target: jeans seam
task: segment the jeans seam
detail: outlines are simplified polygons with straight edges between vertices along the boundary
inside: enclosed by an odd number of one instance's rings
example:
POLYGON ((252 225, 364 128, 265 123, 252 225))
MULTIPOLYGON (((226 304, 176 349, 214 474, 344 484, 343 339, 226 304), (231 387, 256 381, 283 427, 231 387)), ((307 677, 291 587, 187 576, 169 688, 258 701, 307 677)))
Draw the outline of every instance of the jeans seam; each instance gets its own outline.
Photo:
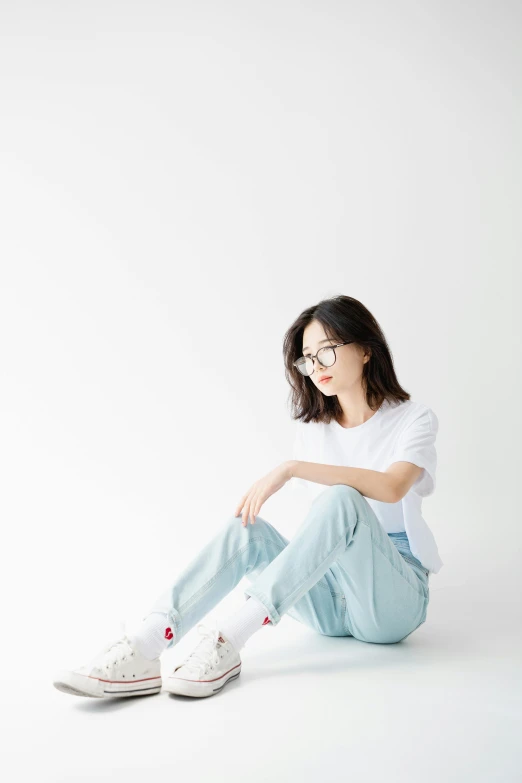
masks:
POLYGON ((326 584, 322 584, 319 580, 316 584, 316 585, 325 590, 329 592, 332 597, 336 598, 343 599, 344 597, 343 593, 339 592, 332 592, 330 588, 326 584))
POLYGON ((348 602, 345 596, 343 596, 344 604, 344 617, 343 621, 344 631, 348 633, 349 635, 353 635, 352 619, 348 609, 348 602))
MULTIPOLYGON (((213 577, 209 580, 194 594, 190 598, 190 599, 178 608, 179 613, 186 612, 188 607, 190 607, 217 579, 223 571, 227 568, 241 555, 249 548, 252 542, 262 540, 274 546, 278 547, 278 544, 271 539, 263 536, 257 536, 255 537, 251 537, 247 543, 242 547, 232 556, 225 563, 216 573, 213 577)), ((285 548, 284 546, 279 550, 281 551, 285 548)))
MULTIPOLYGON (((281 613, 281 606, 283 606, 290 600, 292 599, 294 594, 300 590, 301 586, 300 584, 299 587, 289 596, 287 596, 278 609, 278 612, 281 613)), ((323 564, 325 560, 327 560, 330 555, 332 550, 330 550, 325 557, 321 559, 320 564, 313 570, 316 570, 323 564)), ((334 551, 340 542, 344 539, 347 533, 343 533, 343 535, 333 549, 334 551)), ((312 571, 303 581, 307 581, 307 580, 311 575, 314 572, 312 571)))
POLYGON ((402 553, 398 548, 397 550, 401 556, 402 556, 405 561, 418 568, 425 573, 426 576, 428 576, 427 570, 417 559, 417 562, 411 559, 406 555, 402 553))
MULTIPOLYGON (((408 580, 387 556, 384 550, 379 545, 373 534, 372 526, 366 515, 358 511, 356 515, 357 517, 357 522, 361 522, 369 529, 372 545, 375 545, 376 549, 381 552, 381 553, 392 567, 402 578, 416 593, 424 598, 426 598, 424 591, 418 591, 412 586, 408 580)), ((361 498, 367 502, 366 498, 361 494, 361 498)))
POLYGON ((376 548, 385 558, 392 567, 410 587, 411 589, 419 595, 424 598, 426 597, 423 591, 419 591, 415 589, 415 588, 387 556, 385 552, 379 545, 377 541, 373 536, 371 525, 367 520, 361 519, 368 528, 369 528, 372 542, 376 548))
MULTIPOLYGON (((320 580, 315 584, 325 590, 329 592, 332 597, 344 598, 343 592, 333 592, 327 584, 323 584, 320 580)), ((271 539, 267 539, 262 536, 257 536, 259 537, 254 537, 250 540, 263 540, 272 543, 271 539)), ((286 545, 285 545, 281 547, 279 549, 280 552, 286 548, 286 545)), ((274 546, 278 546, 276 543, 274 546)))

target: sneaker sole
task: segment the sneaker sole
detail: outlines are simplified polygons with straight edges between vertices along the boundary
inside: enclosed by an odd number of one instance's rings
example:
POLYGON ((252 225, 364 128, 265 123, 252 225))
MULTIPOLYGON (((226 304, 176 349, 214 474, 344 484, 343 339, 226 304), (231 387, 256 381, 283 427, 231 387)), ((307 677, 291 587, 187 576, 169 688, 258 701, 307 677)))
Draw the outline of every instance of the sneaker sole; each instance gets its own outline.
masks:
POLYGON ((210 682, 193 681, 171 676, 167 678, 164 688, 167 692, 176 695, 181 695, 195 697, 206 697, 214 695, 220 691, 229 682, 238 678, 241 672, 241 667, 239 670, 235 669, 229 676, 224 676, 216 679, 210 682))
POLYGON ((131 688, 128 683, 114 683, 97 679, 93 677, 72 672, 65 672, 57 677, 53 682, 54 687, 60 691, 72 695, 86 697, 103 698, 126 697, 138 695, 150 695, 159 693, 162 688, 162 680, 161 676, 144 681, 131 688))

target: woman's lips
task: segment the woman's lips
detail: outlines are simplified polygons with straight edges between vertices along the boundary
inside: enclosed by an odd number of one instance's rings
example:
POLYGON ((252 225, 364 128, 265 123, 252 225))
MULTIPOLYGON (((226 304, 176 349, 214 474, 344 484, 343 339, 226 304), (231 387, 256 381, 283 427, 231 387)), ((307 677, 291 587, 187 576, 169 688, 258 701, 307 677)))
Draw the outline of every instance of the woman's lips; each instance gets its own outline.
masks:
POLYGON ((327 377, 325 378, 320 380, 319 383, 326 383, 333 378, 331 377, 327 377))

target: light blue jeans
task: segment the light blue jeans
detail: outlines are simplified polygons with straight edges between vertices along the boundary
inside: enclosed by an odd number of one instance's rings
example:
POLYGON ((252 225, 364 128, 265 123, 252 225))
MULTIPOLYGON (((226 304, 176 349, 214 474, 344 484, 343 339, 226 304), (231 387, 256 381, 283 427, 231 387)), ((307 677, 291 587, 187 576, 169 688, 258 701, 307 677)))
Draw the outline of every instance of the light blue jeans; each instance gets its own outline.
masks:
POLYGON ((257 516, 255 524, 243 527, 241 517, 229 517, 217 532, 153 605, 151 612, 167 612, 175 636, 168 647, 176 643, 205 616, 246 576, 250 584, 244 592, 246 598, 253 596, 265 606, 272 625, 278 625, 284 613, 326 636, 351 636, 369 643, 395 643, 403 640, 425 622, 429 600, 429 571, 413 556, 405 533, 387 534, 365 498, 353 487, 340 484, 330 486, 314 499, 300 527, 290 542, 263 517, 257 516))

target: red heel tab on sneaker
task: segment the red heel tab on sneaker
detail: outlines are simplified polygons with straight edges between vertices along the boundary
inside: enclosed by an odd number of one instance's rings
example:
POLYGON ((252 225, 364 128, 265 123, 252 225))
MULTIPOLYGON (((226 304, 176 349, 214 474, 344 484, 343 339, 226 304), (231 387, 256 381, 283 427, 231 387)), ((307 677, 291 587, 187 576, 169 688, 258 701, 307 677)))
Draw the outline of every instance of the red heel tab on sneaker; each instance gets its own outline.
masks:
POLYGON ((168 626, 165 630, 165 634, 164 635, 166 639, 171 640, 173 637, 174 636, 171 628, 169 627, 168 626))

